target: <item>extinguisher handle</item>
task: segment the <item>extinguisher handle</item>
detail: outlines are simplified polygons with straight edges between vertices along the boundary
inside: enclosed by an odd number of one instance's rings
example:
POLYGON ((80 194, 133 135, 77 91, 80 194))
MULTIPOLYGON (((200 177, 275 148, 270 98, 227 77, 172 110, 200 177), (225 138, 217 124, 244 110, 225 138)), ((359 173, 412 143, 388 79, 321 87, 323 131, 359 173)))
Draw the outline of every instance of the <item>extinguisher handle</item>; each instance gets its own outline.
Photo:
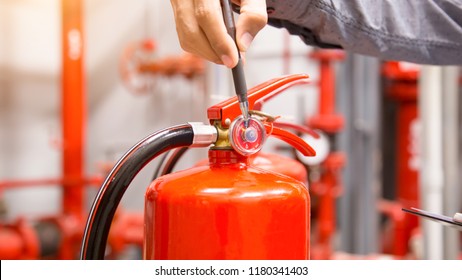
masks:
POLYGON ((273 126, 276 126, 282 129, 292 129, 300 133, 306 134, 312 136, 313 138, 318 139, 320 138, 320 135, 314 130, 306 126, 288 122, 285 122, 277 120, 278 121, 273 122, 273 126))
MULTIPOLYGON (((249 110, 260 110, 263 103, 280 93, 286 89, 298 84, 303 84, 308 83, 309 76, 305 74, 294 74, 273 79, 249 89, 247 93, 248 95, 249 110)), ((207 114, 211 124, 218 120, 223 127, 228 127, 231 122, 232 121, 241 114, 238 98, 235 96, 208 108, 207 114)))
POLYGON ((299 151, 305 156, 314 156, 316 155, 316 151, 307 143, 301 138, 294 134, 288 131, 272 125, 270 124, 265 124, 266 131, 269 136, 273 136, 287 143, 294 148, 299 151))

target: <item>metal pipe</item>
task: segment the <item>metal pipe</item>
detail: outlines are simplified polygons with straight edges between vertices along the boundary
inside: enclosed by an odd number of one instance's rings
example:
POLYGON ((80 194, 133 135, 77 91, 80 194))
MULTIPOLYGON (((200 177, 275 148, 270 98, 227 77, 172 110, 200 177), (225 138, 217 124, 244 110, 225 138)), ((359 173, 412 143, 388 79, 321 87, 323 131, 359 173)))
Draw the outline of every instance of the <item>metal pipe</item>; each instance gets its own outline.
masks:
POLYGON ((388 217, 392 224, 393 232, 393 244, 392 253, 395 258, 399 259, 405 257, 408 252, 408 240, 406 232, 406 223, 407 225, 406 214, 402 210, 402 206, 399 202, 389 201, 383 199, 378 201, 377 208, 381 214, 383 214, 388 217))
POLYGON ((20 218, 12 224, 7 225, 0 223, 0 259, 4 260, 7 259, 38 259, 40 251, 39 245, 39 240, 35 230, 24 218, 20 218))
POLYGON ((283 50, 282 54, 283 64, 283 75, 288 75, 292 73, 290 71, 291 67, 291 61, 292 57, 291 50, 291 45, 290 38, 291 38, 290 34, 286 31, 284 31, 283 36, 283 50))
POLYGON ((319 114, 324 115, 328 115, 335 114, 335 76, 334 72, 335 70, 332 61, 326 59, 322 59, 319 61, 320 65, 320 78, 319 83, 320 91, 319 91, 321 95, 319 99, 320 104, 319 105, 319 114))
MULTIPOLYGON (((420 148, 421 154, 420 184, 421 202, 422 208, 429 212, 438 213, 442 213, 443 207, 442 203, 443 199, 443 175, 442 122, 442 72, 441 67, 433 66, 422 66, 419 82, 419 113, 421 121, 421 144, 420 148)), ((443 258, 443 230, 441 225, 427 220, 422 221, 424 240, 424 259, 437 260, 443 258)))
MULTIPOLYGON (((3 191, 5 189, 15 188, 32 187, 51 186, 58 185, 63 185, 65 186, 75 184, 79 184, 93 186, 100 186, 104 179, 103 177, 93 176, 94 177, 80 178, 77 180, 73 180, 65 178, 52 178, 30 179, 8 180, 0 181, 0 191, 3 191)), ((1 192, 0 195, 1 198, 1 192)))
MULTIPOLYGON (((443 164, 444 168, 444 176, 445 180, 443 193, 444 207, 444 214, 451 215, 462 210, 458 208, 460 204, 460 196, 458 175, 459 163, 459 150, 458 146, 459 126, 458 118, 459 110, 459 90, 458 86, 459 72, 459 68, 454 66, 448 66, 443 68, 443 105, 444 109, 443 114, 443 140, 444 160, 443 164)), ((444 259, 458 259, 460 247, 459 232, 451 228, 446 227, 443 229, 444 239, 444 259)))
POLYGON ((63 177, 69 179, 69 183, 64 186, 63 192, 62 207, 64 214, 71 215, 79 218, 83 218, 84 212, 84 203, 83 176, 83 170, 84 154, 83 156, 85 134, 84 130, 85 116, 85 100, 83 54, 82 2, 82 0, 61 0, 62 31, 62 82, 61 86, 63 151, 62 158, 62 167, 63 177))

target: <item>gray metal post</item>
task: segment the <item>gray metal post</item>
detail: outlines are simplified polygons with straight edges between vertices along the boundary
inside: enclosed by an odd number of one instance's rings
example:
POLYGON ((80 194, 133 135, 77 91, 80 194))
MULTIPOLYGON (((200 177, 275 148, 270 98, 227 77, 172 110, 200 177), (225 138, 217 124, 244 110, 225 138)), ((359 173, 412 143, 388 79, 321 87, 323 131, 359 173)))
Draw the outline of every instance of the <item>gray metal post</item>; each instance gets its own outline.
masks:
POLYGON ((345 117, 345 127, 338 137, 338 142, 339 150, 345 152, 347 158, 347 162, 342 174, 343 182, 343 193, 338 202, 340 212, 338 213, 340 250, 348 252, 354 252, 353 238, 354 234, 353 228, 355 224, 351 200, 352 196, 351 184, 350 184, 353 166, 352 165, 352 152, 349 148, 351 135, 353 133, 352 128, 350 115, 353 110, 351 103, 352 95, 353 61, 353 57, 348 55, 345 63, 341 65, 338 75, 336 88, 337 92, 336 98, 338 111, 342 113, 345 117))
MULTIPOLYGON (((424 210, 435 213, 441 214, 443 211, 443 197, 444 175, 443 169, 442 114, 442 71, 441 67, 435 66, 423 66, 421 70, 419 81, 419 111, 421 122, 420 148, 421 156, 421 163, 419 179, 420 183, 421 205, 424 210)), ((443 230, 441 225, 432 221, 426 220, 422 220, 422 225, 424 241, 424 259, 435 260, 443 259, 443 230)))
MULTIPOLYGON (((460 212, 459 206, 461 201, 460 197, 461 193, 459 189, 459 147, 458 149, 459 121, 458 117, 459 111, 459 68, 455 66, 448 66, 443 68, 443 130, 443 166, 444 174, 443 205, 443 211, 445 215, 452 215, 457 212, 460 212)), ((460 246, 459 237, 459 231, 446 227, 443 230, 444 244, 443 259, 458 259, 460 246)))
POLYGON ((341 74, 338 98, 339 111, 345 115, 347 124, 344 131, 339 138, 339 148, 347 153, 347 164, 344 171, 344 193, 340 200, 340 231, 341 249, 355 254, 368 254, 377 252, 378 236, 378 226, 377 199, 380 187, 379 175, 380 171, 380 106, 381 101, 379 87, 379 61, 374 58, 370 58, 358 55, 350 55, 341 74))

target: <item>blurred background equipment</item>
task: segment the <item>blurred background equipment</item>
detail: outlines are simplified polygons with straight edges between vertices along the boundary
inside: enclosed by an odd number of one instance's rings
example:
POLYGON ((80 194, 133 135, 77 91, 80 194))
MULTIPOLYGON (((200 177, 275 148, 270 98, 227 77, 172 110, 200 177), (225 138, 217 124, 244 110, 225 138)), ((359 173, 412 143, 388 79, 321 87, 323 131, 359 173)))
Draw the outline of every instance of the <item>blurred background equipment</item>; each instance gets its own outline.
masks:
MULTIPOLYGON (((122 155, 141 139, 156 131, 189 121, 209 123, 206 109, 235 95, 232 77, 229 70, 184 52, 179 45, 169 1, 153 0, 132 1, 126 0, 30 0, 20 1, 0 0, 0 259, 77 259, 91 206, 103 182, 122 155)), ((259 152, 249 157, 250 165, 289 176, 305 185, 310 195, 310 259, 462 259, 461 231, 401 210, 416 208, 436 216, 450 218, 462 211, 460 147, 461 141, 461 67, 440 67, 381 60, 340 51, 311 48, 284 30, 268 26, 259 33, 246 55, 245 73, 248 89, 277 77, 300 73, 307 73, 310 81, 285 89, 285 93, 254 105, 252 114, 260 120, 271 120, 275 129, 288 130, 305 140, 317 153, 316 157, 302 157, 290 145, 270 138, 259 152)), ((148 183, 161 176, 208 164, 206 149, 179 149, 152 160, 133 179, 113 217, 104 254, 105 259, 142 259, 145 193, 148 183)))

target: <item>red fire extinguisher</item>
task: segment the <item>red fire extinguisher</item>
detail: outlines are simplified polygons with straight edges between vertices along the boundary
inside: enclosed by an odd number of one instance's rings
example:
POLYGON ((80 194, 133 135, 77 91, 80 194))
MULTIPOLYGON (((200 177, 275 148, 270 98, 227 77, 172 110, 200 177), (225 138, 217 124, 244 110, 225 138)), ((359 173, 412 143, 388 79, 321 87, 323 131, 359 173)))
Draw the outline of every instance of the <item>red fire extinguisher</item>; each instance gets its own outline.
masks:
MULTIPOLYGON (((151 160, 165 151, 179 147, 209 147, 209 165, 188 169, 163 176, 153 181, 146 192, 145 201, 145 230, 143 255, 145 259, 309 259, 310 219, 310 198, 307 188, 299 181, 286 176, 249 165, 249 157, 260 150, 268 136, 274 136, 286 142, 307 156, 315 156, 315 151, 298 136, 276 126, 254 113, 245 126, 235 97, 208 108, 209 125, 190 123, 165 129, 150 136, 138 143, 120 159, 104 182, 90 212, 82 244, 81 259, 103 259, 110 225, 118 204, 135 175, 151 160)), ((291 75, 269 81, 253 88, 248 91, 249 109, 258 108, 261 103, 293 85, 307 82, 308 75, 291 75)))
MULTIPOLYGON (((305 166, 298 161, 294 159, 284 156, 276 154, 266 153, 260 152, 256 154, 249 157, 249 165, 257 167, 262 169, 271 171, 279 173, 293 178, 307 185, 308 179, 308 175, 305 166)), ((209 164, 209 158, 197 162, 195 166, 205 166, 209 164)))

